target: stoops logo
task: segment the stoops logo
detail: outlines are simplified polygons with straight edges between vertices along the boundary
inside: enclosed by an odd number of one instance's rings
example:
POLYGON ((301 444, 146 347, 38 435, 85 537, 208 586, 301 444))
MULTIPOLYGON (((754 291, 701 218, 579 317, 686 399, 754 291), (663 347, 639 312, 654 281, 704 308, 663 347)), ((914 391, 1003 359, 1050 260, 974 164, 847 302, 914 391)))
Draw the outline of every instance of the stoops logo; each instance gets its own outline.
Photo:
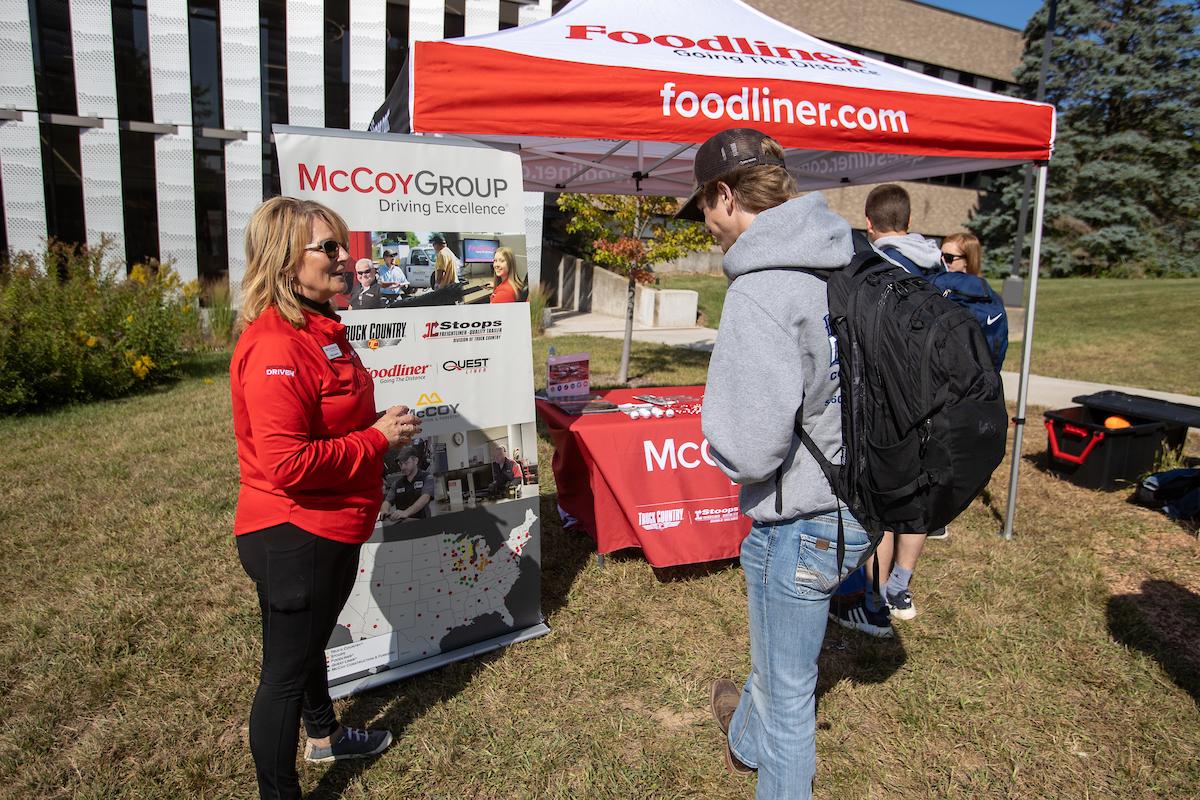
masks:
POLYGON ((390 322, 388 323, 353 324, 345 326, 346 337, 351 344, 356 347, 366 347, 373 350, 383 347, 394 346, 404 340, 408 322, 390 322))
POLYGON ((488 320, 456 321, 430 321, 425 323, 425 329, 421 339, 448 339, 453 342, 475 342, 497 340, 501 338, 502 330, 502 320, 488 320))
POLYGON ((737 505, 721 508, 706 508, 698 509, 693 511, 693 521, 696 523, 703 523, 712 524, 730 522, 734 522, 738 520, 740 516, 740 509, 737 505))
POLYGON ((684 508, 675 508, 649 512, 638 512, 638 521, 641 528, 646 531, 655 531, 668 529, 676 527, 682 523, 684 516, 684 508))
POLYGON ((442 365, 443 371, 455 373, 473 373, 478 374, 486 372, 488 363, 491 359, 487 357, 477 358, 454 360, 447 360, 442 365))
POLYGON ((421 393, 416 403, 416 410, 412 413, 419 418, 426 419, 449 419, 458 417, 459 403, 446 403, 437 391, 421 393))

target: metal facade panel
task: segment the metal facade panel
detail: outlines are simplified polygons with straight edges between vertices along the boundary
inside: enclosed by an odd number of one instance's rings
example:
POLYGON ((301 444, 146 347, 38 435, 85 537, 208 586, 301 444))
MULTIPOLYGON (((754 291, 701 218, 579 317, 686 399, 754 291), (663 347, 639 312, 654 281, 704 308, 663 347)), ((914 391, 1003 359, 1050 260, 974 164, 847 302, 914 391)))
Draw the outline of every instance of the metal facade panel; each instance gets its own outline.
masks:
POLYGON ((465 35, 469 36, 495 32, 499 30, 500 7, 500 0, 466 0, 465 9, 465 35))
POLYGON ((160 260, 170 262, 184 281, 195 280, 198 275, 197 256, 192 127, 180 126, 178 134, 158 136, 155 141, 155 154, 160 260))
POLYGON ((105 127, 80 130, 80 147, 84 213, 87 243, 95 247, 105 235, 112 241, 111 255, 123 260, 125 256, 124 226, 119 133, 116 120, 105 120, 105 127))
POLYGON ((261 99, 259 9, 257 0, 220 0, 220 33, 223 110, 224 128, 259 132, 262 126, 261 99))
POLYGON ((0 179, 3 183, 5 222, 10 250, 40 251, 47 232, 39 122, 33 112, 25 112, 23 121, 7 121, 0 125, 0 179))
POLYGON ((230 141, 225 145, 226 223, 228 250, 229 283, 236 300, 240 295, 240 284, 245 271, 244 236, 251 215, 262 199, 262 146, 256 137, 248 140, 230 141))
POLYGON ((350 7, 350 128, 354 130, 365 130, 370 124, 372 117, 386 96, 386 0, 356 0, 350 7))
POLYGON ((552 14, 552 0, 538 0, 537 5, 523 5, 518 8, 518 25, 523 25, 549 18, 552 14))
POLYGON ((149 54, 153 103, 154 122, 189 126, 193 123, 191 97, 188 22, 188 11, 186 0, 148 0, 147 15, 149 38, 149 54))
POLYGON ((0 106, 9 106, 24 110, 36 110, 36 91, 33 68, 31 31, 29 21, 29 7, 26 0, 0 0, 0 106))
POLYGON ((444 0, 410 0, 409 9, 409 53, 413 50, 412 44, 417 41, 434 41, 442 39, 444 35, 444 0))
POLYGON ((325 122, 324 69, 324 0, 288 0, 286 4, 288 104, 290 125, 324 127, 325 122))
POLYGON ((112 17, 110 4, 84 0, 70 0, 70 13, 78 115, 116 118, 118 114, 116 90, 112 17))
POLYGON ((543 236, 544 194, 540 192, 523 192, 525 210, 527 273, 527 286, 534 287, 540 286, 541 255, 543 236))

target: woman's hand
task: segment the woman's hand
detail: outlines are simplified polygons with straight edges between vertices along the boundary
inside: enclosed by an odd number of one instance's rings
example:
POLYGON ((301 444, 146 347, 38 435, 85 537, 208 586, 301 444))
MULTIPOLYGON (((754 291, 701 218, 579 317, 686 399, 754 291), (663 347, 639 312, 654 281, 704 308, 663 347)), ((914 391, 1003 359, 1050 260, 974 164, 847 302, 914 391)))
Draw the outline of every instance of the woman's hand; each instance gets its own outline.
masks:
POLYGON ((390 447, 394 448, 409 444, 415 436, 419 434, 421 430, 420 420, 412 414, 407 406, 399 405, 388 408, 373 426, 386 436, 390 447))

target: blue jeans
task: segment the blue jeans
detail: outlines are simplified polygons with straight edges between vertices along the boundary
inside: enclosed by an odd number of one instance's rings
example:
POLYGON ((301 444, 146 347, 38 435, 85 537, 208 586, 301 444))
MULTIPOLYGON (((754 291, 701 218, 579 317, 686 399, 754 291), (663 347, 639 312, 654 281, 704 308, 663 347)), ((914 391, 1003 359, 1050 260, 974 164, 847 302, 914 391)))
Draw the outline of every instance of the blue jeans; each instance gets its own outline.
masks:
POLYGON ((741 547, 741 562, 747 585, 752 667, 728 731, 730 747, 741 762, 758 770, 757 800, 777 800, 783 798, 811 799, 816 763, 815 734, 815 692, 817 681, 817 664, 826 627, 830 597, 842 579, 852 570, 869 544, 867 534, 848 512, 842 511, 845 557, 840 572, 837 563, 837 513, 773 524, 755 523, 741 547))

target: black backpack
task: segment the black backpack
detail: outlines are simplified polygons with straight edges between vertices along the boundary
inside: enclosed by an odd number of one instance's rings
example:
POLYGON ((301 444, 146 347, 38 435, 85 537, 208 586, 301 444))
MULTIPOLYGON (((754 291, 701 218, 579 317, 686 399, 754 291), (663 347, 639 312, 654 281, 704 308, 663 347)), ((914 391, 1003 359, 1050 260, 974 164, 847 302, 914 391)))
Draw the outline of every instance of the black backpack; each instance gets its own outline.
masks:
MULTIPOLYGON (((1007 417, 1002 385, 981 330, 972 314, 940 293, 927 282, 871 252, 859 253, 846 268, 831 271, 803 270, 826 281, 831 328, 837 337, 844 450, 842 465, 831 464, 802 426, 802 409, 797 412, 795 432, 821 467, 834 492, 869 533, 873 545, 859 562, 863 564, 885 532, 928 532, 941 528, 958 516, 982 490, 1005 454, 1007 417)), ((839 519, 838 564, 842 563, 845 549, 839 519)))

